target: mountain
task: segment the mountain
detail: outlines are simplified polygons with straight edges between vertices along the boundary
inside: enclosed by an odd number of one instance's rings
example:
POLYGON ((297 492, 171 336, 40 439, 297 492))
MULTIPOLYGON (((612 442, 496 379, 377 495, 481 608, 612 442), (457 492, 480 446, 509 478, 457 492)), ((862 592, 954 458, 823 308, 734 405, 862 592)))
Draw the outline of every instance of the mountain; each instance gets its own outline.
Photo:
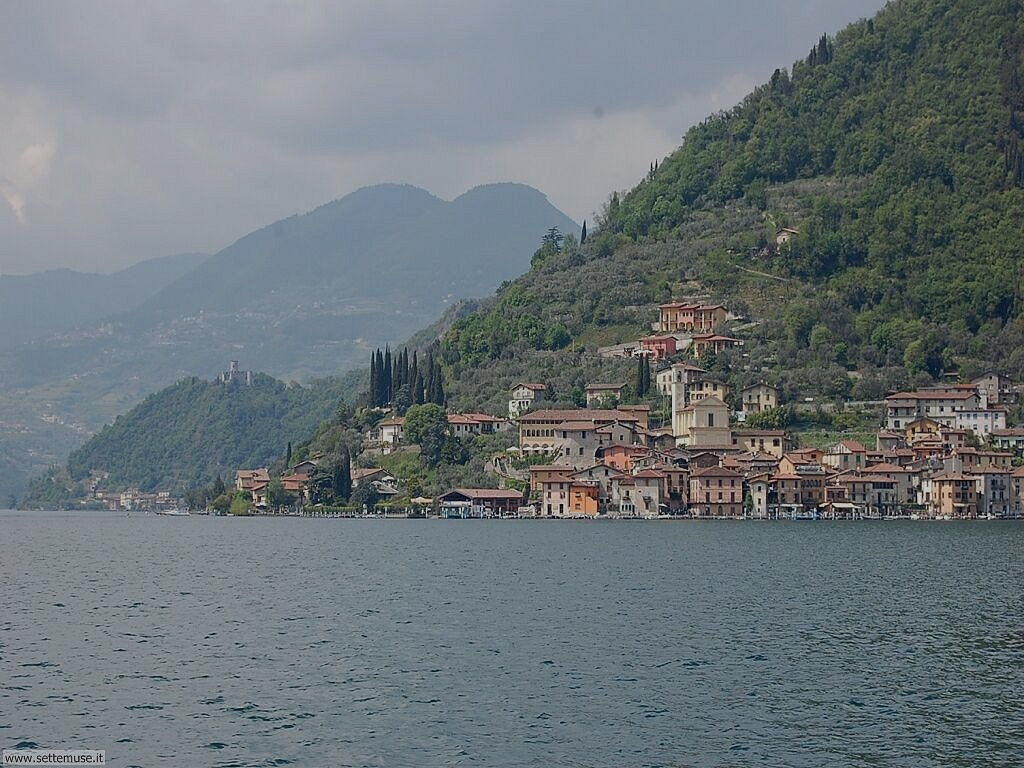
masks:
POLYGON ((247 379, 244 372, 237 379, 205 381, 192 376, 151 395, 91 438, 86 444, 72 452, 67 462, 68 473, 53 472, 34 482, 24 502, 28 506, 41 506, 82 495, 81 481, 103 475, 101 487, 183 491, 223 475, 229 483, 236 468, 265 466, 284 450, 288 441, 297 436, 309 436, 338 406, 350 385, 338 379, 318 380, 307 386, 289 385, 258 372, 247 379))
POLYGON ((199 265, 209 255, 190 253, 151 259, 111 274, 84 273, 66 269, 60 269, 27 275, 0 275, 0 325, 5 331, 0 338, 0 350, 13 348, 26 342, 95 322, 118 312, 128 311, 144 303, 172 282, 199 265))
POLYGON ((463 297, 486 294, 527 267, 536 240, 551 226, 575 233, 578 227, 536 190, 518 183, 480 186, 449 202, 413 186, 389 184, 362 189, 303 215, 285 219, 253 232, 152 292, 130 287, 106 303, 118 312, 0 352, 0 465, 12 468, 0 477, 0 499, 21 490, 30 476, 63 459, 89 435, 154 391, 188 376, 208 376, 234 358, 279 378, 303 380, 337 374, 362 362, 371 347, 400 340, 436 317, 446 306, 463 297))
POLYGON ((538 255, 531 270, 442 332, 446 361, 455 377, 447 389, 458 407, 502 408, 507 386, 517 379, 546 380, 564 395, 585 383, 581 360, 599 368, 615 364, 594 359, 594 346, 632 339, 648 331, 659 303, 690 295, 723 301, 742 318, 726 328, 746 344, 709 362, 719 375, 740 386, 762 377, 780 383, 788 399, 876 399, 893 387, 927 382, 950 370, 968 378, 992 367, 1024 381, 1024 331, 1021 270, 1024 245, 1024 10, 1018 0, 895 0, 872 19, 855 22, 834 37, 823 36, 790 70, 779 69, 732 110, 711 116, 686 132, 682 145, 624 195, 613 194, 586 245, 538 255), (564 327, 568 344, 553 350, 550 334, 564 327), (796 231, 786 244, 775 239, 783 226, 796 231))

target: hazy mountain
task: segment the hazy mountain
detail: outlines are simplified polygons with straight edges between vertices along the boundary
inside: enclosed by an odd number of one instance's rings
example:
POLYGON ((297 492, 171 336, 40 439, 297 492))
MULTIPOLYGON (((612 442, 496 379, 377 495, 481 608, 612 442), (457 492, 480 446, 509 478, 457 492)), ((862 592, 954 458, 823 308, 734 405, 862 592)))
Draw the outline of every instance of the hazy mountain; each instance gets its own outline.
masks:
POLYGON ((95 322, 109 315, 130 310, 145 302, 169 284, 200 264, 209 255, 189 253, 151 259, 111 274, 83 273, 65 268, 27 275, 0 275, 0 327, 4 332, 0 337, 0 349, 9 349, 31 340, 95 322))
POLYGON ((0 494, 23 487, 26 477, 67 456, 67 451, 150 393, 188 376, 207 377, 223 369, 230 358, 284 380, 336 374, 364 361, 371 347, 399 341, 437 317, 454 299, 485 294, 526 269, 544 231, 553 226, 578 234, 578 227, 535 189, 519 184, 497 184, 474 188, 449 203, 413 186, 388 184, 362 189, 303 215, 293 216, 251 233, 131 305, 110 301, 117 315, 0 352, 0 428, 7 427, 8 438, 0 442, 0 466, 6 453, 26 468, 0 480, 0 494), (53 440, 54 428, 66 430, 62 440, 53 440))

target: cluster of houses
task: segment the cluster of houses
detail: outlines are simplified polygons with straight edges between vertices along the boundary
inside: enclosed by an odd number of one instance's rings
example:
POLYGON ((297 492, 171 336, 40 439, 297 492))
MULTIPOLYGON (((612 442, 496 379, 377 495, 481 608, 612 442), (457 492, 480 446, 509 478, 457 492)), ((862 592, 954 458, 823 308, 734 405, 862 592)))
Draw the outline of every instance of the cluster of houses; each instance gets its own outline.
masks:
MULTIPOLYGON (((742 342, 715 332, 730 316, 720 304, 673 302, 661 305, 653 335, 610 349, 616 355, 648 356, 660 364, 654 378, 657 391, 671 403, 670 417, 662 427, 650 425, 650 406, 621 404, 626 385, 596 383, 586 388, 586 408, 547 408, 547 386, 537 382, 518 382, 510 390, 507 418, 477 412, 448 414, 448 429, 457 438, 517 429, 518 475, 505 474, 506 485, 521 485, 524 489, 455 488, 436 499, 417 499, 444 517, 577 517, 818 518, 845 519, 905 517, 943 519, 1021 517, 1024 500, 1024 467, 1014 460, 1024 456, 1024 428, 1007 428, 1008 409, 1020 399, 1017 384, 992 373, 966 384, 949 384, 893 394, 885 399, 885 422, 872 448, 848 439, 825 449, 793 448, 783 430, 743 428, 747 417, 780 406, 780 390, 762 380, 737 391, 699 365, 701 356, 742 342), (680 361, 677 353, 687 347, 693 355, 680 361)), ((404 417, 380 420, 365 437, 383 455, 403 445, 404 417)), ((398 480, 381 468, 353 469, 353 486, 372 481, 382 498, 399 495, 398 480)), ((266 469, 238 471, 236 488, 252 493, 255 506, 265 506, 270 479, 266 469)), ((292 467, 280 480, 286 491, 306 495, 318 459, 314 456, 292 467)))
POLYGON ((168 491, 146 492, 142 491, 137 488, 129 488, 122 491, 115 491, 93 490, 91 498, 100 503, 104 508, 114 511, 153 511, 172 510, 180 508, 183 503, 181 499, 173 495, 168 491))
MULTIPOLYGON (((258 510, 265 510, 269 508, 269 490, 271 479, 269 468, 241 469, 236 471, 235 482, 236 491, 250 495, 252 507, 258 510)), ((310 485, 312 477, 323 459, 323 455, 316 455, 290 466, 280 478, 283 491, 300 499, 305 503, 310 503, 310 485)), ((379 497, 386 500, 400 495, 397 478, 385 469, 378 467, 371 468, 351 468, 352 489, 358 488, 365 483, 372 484, 379 497)))
POLYGON ((685 301, 673 301, 659 306, 659 319, 651 325, 653 333, 631 342, 598 348, 598 355, 606 357, 632 357, 645 356, 654 361, 666 360, 686 350, 698 359, 709 354, 720 354, 723 350, 742 345, 742 340, 718 333, 716 329, 731 318, 725 305, 685 301))
MULTIPOLYGON (((449 431, 453 436, 461 438, 483 434, 489 434, 512 429, 514 425, 511 418, 504 418, 482 413, 449 413, 447 417, 449 431)), ((380 448, 381 453, 389 454, 403 443, 404 433, 405 417, 396 416, 382 420, 369 430, 365 436, 370 444, 380 448)))
POLYGON ((782 430, 752 430, 733 427, 736 416, 778 406, 778 391, 764 383, 745 389, 737 401, 740 414, 732 414, 722 399, 729 391, 694 364, 678 363, 659 374, 659 386, 672 397, 672 429, 649 429, 644 408, 624 406, 609 410, 537 410, 519 417, 520 449, 525 456, 551 456, 552 461, 530 467, 530 490, 541 515, 570 517, 603 515, 653 517, 676 513, 695 517, 756 518, 999 518, 1023 516, 1024 466, 1015 466, 1024 452, 1024 428, 1006 428, 1007 407, 1020 397, 1014 383, 992 373, 967 384, 931 387, 891 395, 885 400, 886 422, 872 450, 855 441, 842 441, 826 449, 791 449, 782 430), (991 448, 976 447, 985 440, 991 448))

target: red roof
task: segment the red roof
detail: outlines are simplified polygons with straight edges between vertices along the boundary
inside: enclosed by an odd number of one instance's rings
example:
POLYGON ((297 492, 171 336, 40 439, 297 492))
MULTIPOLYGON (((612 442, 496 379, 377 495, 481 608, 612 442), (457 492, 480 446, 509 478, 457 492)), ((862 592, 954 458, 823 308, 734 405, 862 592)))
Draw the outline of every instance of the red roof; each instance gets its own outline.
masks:
POLYGON ((634 478, 653 479, 663 479, 667 476, 663 472, 652 469, 647 469, 632 473, 634 478))
POLYGON ((456 488, 443 495, 442 498, 455 494, 459 494, 471 499, 520 499, 524 496, 520 491, 513 489, 491 489, 469 488, 456 488))
POLYGON ((967 399, 977 396, 976 390, 971 389, 970 391, 954 390, 928 391, 900 392, 887 396, 885 400, 900 399, 967 399))
POLYGON ((695 470, 691 473, 691 477, 702 477, 706 476, 723 477, 732 477, 739 478, 743 476, 739 473, 726 467, 709 467, 695 470))
POLYGON ((896 464, 882 462, 877 464, 871 465, 865 468, 865 472, 874 473, 910 473, 914 471, 896 464))
POLYGON ((520 417, 520 422, 598 421, 604 422, 619 421, 637 421, 638 417, 631 413, 616 409, 548 409, 531 412, 520 417))

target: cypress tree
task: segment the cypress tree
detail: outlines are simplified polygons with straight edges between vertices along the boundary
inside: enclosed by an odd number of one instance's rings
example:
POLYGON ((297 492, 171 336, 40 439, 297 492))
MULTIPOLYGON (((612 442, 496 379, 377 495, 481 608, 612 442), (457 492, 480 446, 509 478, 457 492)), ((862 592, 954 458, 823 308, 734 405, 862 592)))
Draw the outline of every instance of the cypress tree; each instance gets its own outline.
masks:
POLYGON ((290 441, 287 443, 286 458, 286 470, 291 467, 292 459, 292 444, 290 441))
POLYGON ((377 364, 376 353, 371 353, 370 379, 369 394, 368 398, 370 407, 375 407, 378 405, 377 398, 377 394, 379 390, 377 364))
POLYGON ((384 378, 383 371, 384 366, 383 359, 383 354, 379 348, 376 350, 376 362, 377 372, 374 406, 383 406, 386 402, 386 382, 384 378))
POLYGON ((586 242, 587 234, 587 227, 586 220, 583 221, 580 239, 580 245, 582 245, 586 242))
POLYGON ((386 344, 386 349, 383 362, 384 382, 384 394, 383 403, 388 403, 392 400, 393 392, 392 383, 393 385, 392 372, 392 356, 390 346, 386 344))
POLYGON ((435 361, 436 371, 434 376, 435 396, 433 402, 441 406, 445 406, 446 396, 444 388, 443 374, 440 367, 440 364, 435 361))
POLYGON ((649 394, 651 387, 651 379, 652 375, 650 362, 646 355, 643 359, 644 396, 649 394))
POLYGON ((416 369, 413 381, 412 393, 414 403, 418 405, 424 403, 425 395, 424 388, 424 384, 421 373, 416 369))
POLYGON ((352 489, 351 466, 351 458, 347 448, 341 452, 334 490, 337 498, 347 501, 351 494, 352 489))
POLYGON ((643 366, 644 360, 643 356, 637 356, 637 364, 635 374, 635 386, 634 388, 638 397, 643 397, 645 393, 644 390, 644 383, 643 366))
POLYGON ((435 371, 433 353, 429 351, 425 365, 424 388, 424 401, 429 403, 434 402, 433 398, 434 392, 434 379, 435 371))

